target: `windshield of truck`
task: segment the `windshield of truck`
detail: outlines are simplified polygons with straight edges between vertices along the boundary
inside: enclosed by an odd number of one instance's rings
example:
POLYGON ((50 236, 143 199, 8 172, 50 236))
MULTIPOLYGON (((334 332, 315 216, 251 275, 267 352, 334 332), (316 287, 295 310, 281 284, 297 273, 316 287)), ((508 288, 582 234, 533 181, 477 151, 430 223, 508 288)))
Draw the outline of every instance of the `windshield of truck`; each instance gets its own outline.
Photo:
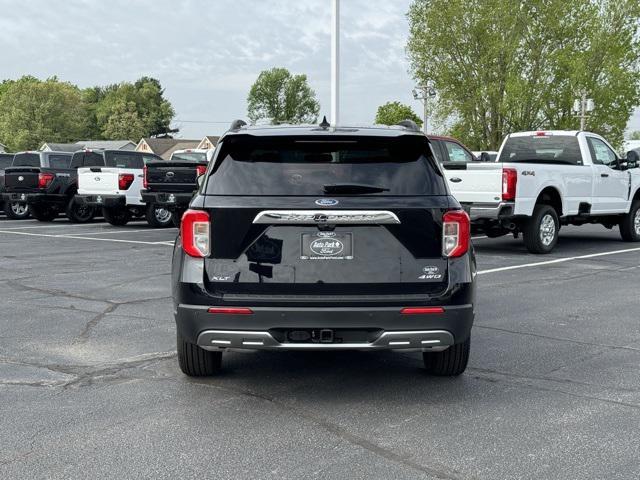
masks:
POLYGON ((15 155, 13 161, 12 166, 23 166, 40 167, 40 155, 36 153, 21 153, 15 155))
POLYGON ((171 161, 176 161, 197 162, 206 162, 207 160, 205 152, 184 152, 182 153, 174 153, 171 157, 171 161))
POLYGON ((206 194, 219 195, 279 195, 312 196, 347 194, 396 195, 447 195, 446 186, 423 136, 379 137, 267 137, 235 136, 226 139, 219 154, 218 163, 207 186, 206 194))
POLYGON ((525 136, 511 137, 507 139, 498 160, 500 162, 544 163, 559 164, 582 165, 582 158, 577 136, 573 135, 569 136, 551 135, 534 135, 530 136, 525 136))
POLYGON ((133 152, 107 152, 105 162, 107 167, 111 167, 133 169, 143 169, 144 163, 142 156, 133 152))

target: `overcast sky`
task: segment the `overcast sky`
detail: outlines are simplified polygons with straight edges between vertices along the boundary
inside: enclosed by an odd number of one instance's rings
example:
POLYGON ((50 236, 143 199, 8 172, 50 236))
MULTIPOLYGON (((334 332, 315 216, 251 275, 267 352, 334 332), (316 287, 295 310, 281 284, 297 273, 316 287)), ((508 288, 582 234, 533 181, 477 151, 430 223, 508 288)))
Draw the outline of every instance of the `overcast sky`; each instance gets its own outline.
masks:
MULTIPOLYGON (((179 127, 183 138, 195 138, 222 133, 233 119, 246 117, 246 94, 260 71, 276 66, 286 67, 294 73, 306 73, 321 105, 321 115, 330 116, 330 32, 331 0, 96 0, 90 1, 0 0, 0 79, 17 78, 28 73, 43 79, 54 75, 83 87, 135 80, 145 74, 159 79, 176 111, 175 125, 179 127)), ((386 101, 397 100, 410 104, 418 114, 422 106, 411 97, 412 83, 404 50, 409 27, 405 16, 411 0, 342 0, 342 33, 341 120, 343 124, 364 124, 373 122, 377 107, 386 101)), ((629 127, 640 130, 640 112, 636 112, 629 127)))

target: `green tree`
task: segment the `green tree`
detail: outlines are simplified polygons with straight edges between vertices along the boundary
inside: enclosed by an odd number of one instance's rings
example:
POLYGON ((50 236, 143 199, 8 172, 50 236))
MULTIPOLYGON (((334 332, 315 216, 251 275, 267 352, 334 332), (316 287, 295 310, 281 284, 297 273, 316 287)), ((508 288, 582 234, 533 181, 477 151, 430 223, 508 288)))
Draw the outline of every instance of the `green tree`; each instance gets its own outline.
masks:
POLYGON ((315 94, 308 84, 306 75, 292 75, 286 68, 273 68, 261 72, 256 81, 251 88, 248 97, 248 116, 253 124, 262 119, 267 119, 272 124, 285 124, 316 123, 320 107, 315 94))
POLYGON ((410 106, 401 103, 397 101, 388 102, 378 107, 375 122, 376 124, 385 125, 395 125, 404 120, 413 120, 418 126, 422 126, 423 122, 418 115, 414 112, 410 106))
POLYGON ((111 85, 103 88, 97 87, 84 91, 89 115, 89 129, 101 138, 106 139, 129 139, 136 140, 144 136, 154 136, 166 133, 170 128, 170 123, 175 113, 171 104, 164 96, 164 92, 158 80, 147 77, 143 77, 134 83, 125 82, 115 85, 111 85))
POLYGON ((410 32, 407 48, 413 74, 420 83, 433 78, 438 90, 435 118, 452 123, 451 133, 472 147, 496 149, 506 134, 514 131, 544 128, 574 129, 580 126, 572 111, 573 100, 584 90, 597 106, 588 121, 588 129, 605 135, 614 143, 621 143, 625 126, 634 106, 640 101, 640 38, 638 30, 640 23, 640 4, 635 0, 529 0, 525 1, 483 0, 413 0, 408 13, 410 32))
POLYGON ((632 132, 629 138, 631 140, 640 140, 640 131, 636 131, 632 132))
POLYGON ((14 81, 3 82, 0 87, 0 141, 14 151, 39 148, 43 142, 68 142, 75 141, 84 134, 86 113, 81 91, 75 86, 65 82, 60 82, 55 77, 42 81, 30 76, 26 76, 14 81))

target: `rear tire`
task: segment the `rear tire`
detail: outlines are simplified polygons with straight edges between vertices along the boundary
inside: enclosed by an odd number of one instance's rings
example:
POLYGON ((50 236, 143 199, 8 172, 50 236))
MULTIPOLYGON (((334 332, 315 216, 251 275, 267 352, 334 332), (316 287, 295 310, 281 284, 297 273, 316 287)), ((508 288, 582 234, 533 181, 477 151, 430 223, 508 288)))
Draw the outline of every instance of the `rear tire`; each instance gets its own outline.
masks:
POLYGON ((110 224, 116 226, 124 226, 130 221, 131 217, 130 213, 126 207, 119 207, 111 208, 103 207, 103 216, 105 220, 110 224))
POLYGON ((172 225, 172 212, 164 208, 162 208, 152 204, 149 204, 146 209, 146 219, 149 225, 155 228, 164 228, 168 227, 172 225))
POLYGON ((94 218, 96 211, 94 207, 76 202, 75 198, 71 198, 69 201, 65 210, 65 214, 71 223, 86 223, 90 221, 94 218))
POLYGON ((24 204, 25 203, 20 204, 19 202, 6 202, 4 206, 4 211, 7 218, 15 220, 20 220, 29 218, 30 214, 28 205, 24 204))
POLYGON ((41 222, 51 222, 58 216, 58 212, 54 209, 50 207, 38 205, 30 205, 30 211, 31 215, 37 220, 41 222))
POLYGON ((525 246, 530 253, 539 254, 546 254, 551 252, 557 244, 560 225, 557 213, 554 208, 548 205, 540 204, 535 206, 532 217, 528 219, 524 225, 523 232, 523 238, 525 246))
POLYGON ((187 342, 178 332, 177 337, 177 350, 179 367, 185 375, 197 377, 214 375, 221 369, 222 351, 211 351, 205 350, 194 344, 187 342))
POLYGON ((429 374, 439 376, 457 376, 463 373, 466 369, 470 353, 470 336, 465 342, 453 345, 441 352, 423 352, 423 360, 425 369, 429 374))
POLYGON ((640 201, 636 201, 632 203, 629 213, 624 215, 619 224, 620 233, 623 240, 629 242, 636 242, 640 241, 640 201))

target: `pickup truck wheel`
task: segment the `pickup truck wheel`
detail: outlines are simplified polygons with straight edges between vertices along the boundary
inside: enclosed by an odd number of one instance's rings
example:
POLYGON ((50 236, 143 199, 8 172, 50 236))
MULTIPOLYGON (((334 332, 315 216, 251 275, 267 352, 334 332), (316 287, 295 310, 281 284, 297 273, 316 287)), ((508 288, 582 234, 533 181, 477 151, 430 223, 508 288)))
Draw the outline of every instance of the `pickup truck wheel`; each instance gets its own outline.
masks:
POLYGON ((466 369, 468 363, 470 352, 470 336, 465 342, 453 345, 441 352, 423 352, 423 358, 424 366, 428 373, 438 376, 457 376, 463 373, 466 369))
POLYGON ((164 228, 168 227, 172 225, 172 212, 166 209, 167 208, 162 208, 156 205, 148 205, 146 211, 146 218, 149 225, 155 228, 164 228))
POLYGON ((30 205, 30 211, 31 215, 37 220, 43 222, 50 222, 54 220, 57 216, 58 212, 52 208, 40 205, 30 205))
POLYGON ((177 350, 179 366, 182 372, 189 376, 210 376, 215 374, 221 369, 222 351, 211 351, 205 350, 196 345, 186 341, 180 334, 177 334, 177 350))
POLYGON ((72 198, 68 203, 66 208, 65 213, 68 219, 73 223, 86 223, 90 221, 94 218, 95 214, 95 208, 91 206, 78 203, 72 198))
POLYGON ((619 225, 620 233, 623 240, 629 242, 636 242, 640 241, 640 201, 636 201, 631 206, 629 213, 624 215, 619 225))
POLYGON ((541 204, 535 206, 532 217, 528 219, 524 225, 523 232, 523 238, 525 245, 529 252, 537 254, 543 254, 550 253, 557 243, 560 226, 558 216, 554 208, 548 205, 541 204))
POLYGON ((23 203, 13 202, 7 202, 4 207, 5 214, 9 218, 15 220, 27 219, 30 215, 28 205, 23 203))
POLYGON ((113 208, 109 208, 103 207, 103 216, 106 221, 110 224, 116 226, 123 226, 127 224, 131 219, 131 215, 128 209, 119 207, 113 208))

